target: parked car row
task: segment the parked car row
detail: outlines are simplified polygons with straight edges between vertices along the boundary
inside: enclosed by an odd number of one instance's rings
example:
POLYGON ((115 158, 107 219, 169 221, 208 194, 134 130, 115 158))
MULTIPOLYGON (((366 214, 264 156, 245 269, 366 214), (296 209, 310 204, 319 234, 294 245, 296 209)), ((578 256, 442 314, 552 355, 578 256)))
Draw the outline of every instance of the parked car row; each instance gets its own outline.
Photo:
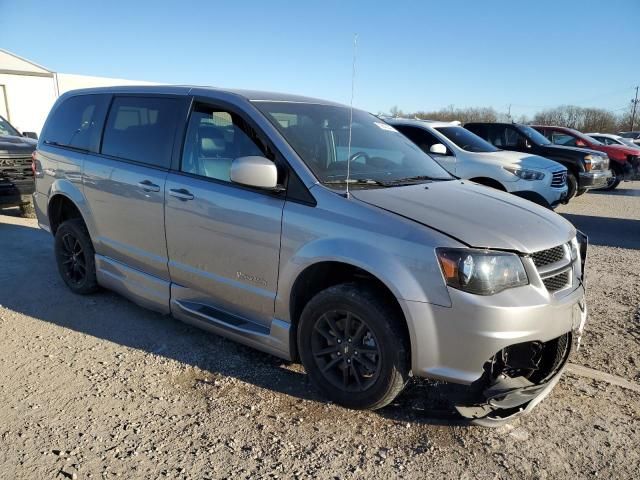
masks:
MULTIPOLYGON (((497 164, 498 150, 459 126, 408 122, 397 127, 419 127, 430 134, 429 145, 419 146, 376 115, 323 100, 265 92, 232 91, 198 87, 147 86, 91 89, 66 93, 55 104, 45 124, 34 158, 36 185, 34 200, 39 225, 53 236, 55 260, 62 279, 76 294, 90 294, 100 286, 115 290, 135 302, 267 352, 302 363, 312 382, 326 397, 346 407, 377 409, 391 403, 413 375, 465 384, 469 395, 456 407, 462 415, 484 425, 498 425, 529 411, 555 387, 586 323, 585 285, 586 238, 558 214, 514 195, 456 178, 422 150, 433 152, 445 165, 454 154, 475 178, 474 163, 497 164)), ((524 151, 506 153, 507 164, 493 168, 516 193, 515 185, 542 183, 557 193, 539 196, 552 206, 567 188, 559 184, 567 168, 524 151)), ((606 156, 584 160, 591 152, 547 146, 579 155, 581 179, 590 181, 607 171, 606 156)), ((527 129, 529 146, 542 141, 527 129)))

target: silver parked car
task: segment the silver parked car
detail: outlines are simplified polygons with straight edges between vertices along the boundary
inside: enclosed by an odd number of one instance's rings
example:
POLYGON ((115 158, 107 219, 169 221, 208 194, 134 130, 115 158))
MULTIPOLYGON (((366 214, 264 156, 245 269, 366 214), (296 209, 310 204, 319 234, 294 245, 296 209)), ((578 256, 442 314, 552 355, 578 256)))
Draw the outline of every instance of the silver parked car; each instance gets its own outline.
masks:
POLYGON ((409 140, 375 116, 331 102, 281 94, 184 87, 155 86, 102 88, 68 92, 58 100, 47 119, 35 156, 36 191, 34 198, 40 226, 55 236, 55 256, 61 276, 74 293, 92 293, 99 285, 116 291, 139 304, 286 359, 300 360, 314 384, 330 399, 350 408, 383 408, 400 393, 411 375, 470 385, 468 400, 456 407, 463 415, 483 424, 495 424, 532 409, 557 383, 573 344, 577 343, 586 319, 584 272, 587 239, 559 216, 542 207, 494 189, 455 179, 409 140))

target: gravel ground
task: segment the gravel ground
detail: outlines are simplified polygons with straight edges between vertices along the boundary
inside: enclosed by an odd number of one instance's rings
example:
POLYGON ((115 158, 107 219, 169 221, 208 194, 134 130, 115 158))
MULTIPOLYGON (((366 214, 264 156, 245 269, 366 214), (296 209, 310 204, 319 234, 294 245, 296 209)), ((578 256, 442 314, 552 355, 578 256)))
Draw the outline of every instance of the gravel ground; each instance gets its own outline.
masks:
MULTIPOLYGON (((451 416, 445 396, 453 387, 415 380, 394 405, 377 412, 353 412, 325 402, 311 388, 301 368, 141 308, 107 291, 88 297, 73 296, 61 283, 53 262, 51 236, 36 229, 34 220, 0 215, 0 478, 312 478, 562 478, 571 477, 640 478, 640 394, 636 391, 571 373, 564 376, 552 394, 528 416, 495 430, 469 426, 451 416)), ((590 316, 583 348, 572 361, 640 384, 640 373, 640 182, 627 182, 612 194, 588 193, 558 210, 588 234, 592 242, 588 267, 590 316)))

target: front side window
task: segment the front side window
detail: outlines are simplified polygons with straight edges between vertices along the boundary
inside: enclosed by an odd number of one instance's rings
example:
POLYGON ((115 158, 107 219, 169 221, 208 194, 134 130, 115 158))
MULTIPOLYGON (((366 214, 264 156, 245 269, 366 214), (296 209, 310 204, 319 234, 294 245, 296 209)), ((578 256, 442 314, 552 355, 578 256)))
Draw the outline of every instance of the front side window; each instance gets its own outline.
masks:
POLYGON ((67 98, 53 111, 42 134, 43 141, 47 144, 69 147, 95 152, 98 148, 103 123, 109 99, 109 95, 81 95, 67 98))
POLYGON ((465 151, 478 153, 489 152, 495 152, 499 151, 497 148, 463 127, 455 126, 449 127, 435 127, 435 129, 442 134, 459 147, 465 151))
POLYGON ((230 181, 230 171, 232 162, 236 158, 247 156, 266 156, 263 151, 251 137, 254 137, 249 126, 237 115, 217 108, 204 106, 197 106, 191 114, 184 145, 181 167, 181 171, 224 181, 230 181))
POLYGON ((6 120, 2 117, 0 115, 0 135, 11 136, 20 136, 20 133, 6 120))
MULTIPOLYGON (((432 146, 436 144, 442 144, 442 142, 434 135, 430 132, 420 127, 401 125, 397 125, 394 127, 406 136, 424 152, 429 153, 432 146)), ((452 155, 448 148, 447 150, 447 154, 452 155)))
POLYGON ((576 139, 569 135, 562 133, 551 133, 551 139, 554 144, 565 146, 576 146, 576 139))
POLYGON ((122 96, 114 99, 107 119, 101 152, 106 155, 134 161, 157 167, 166 168, 170 165, 179 107, 179 100, 173 98, 151 97, 138 97, 122 96))
POLYGON ((350 181, 359 183, 386 184, 417 177, 429 179, 448 180, 451 176, 417 146, 394 128, 378 118, 363 111, 354 110, 350 129, 350 109, 346 107, 306 103, 255 101, 256 105, 278 130, 320 181, 328 185, 346 183, 348 161, 350 166, 350 181))

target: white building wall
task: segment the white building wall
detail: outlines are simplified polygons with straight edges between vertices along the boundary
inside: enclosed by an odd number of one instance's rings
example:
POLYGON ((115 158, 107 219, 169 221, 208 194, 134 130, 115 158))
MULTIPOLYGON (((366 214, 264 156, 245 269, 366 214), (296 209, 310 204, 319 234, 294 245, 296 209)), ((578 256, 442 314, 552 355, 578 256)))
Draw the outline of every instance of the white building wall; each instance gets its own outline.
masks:
POLYGON ((20 132, 33 131, 39 135, 49 112, 59 95, 71 90, 95 87, 125 85, 153 85, 151 82, 51 72, 43 67, 4 50, 0 50, 0 114, 6 117, 20 132))
MULTIPOLYGON (((54 78, 48 77, 0 73, 0 85, 4 85, 4 93, 6 100, 5 108, 9 122, 22 132, 27 131, 32 131, 39 134, 50 109, 57 97, 56 92, 54 78)), ((0 98, 0 102, 5 102, 5 98, 0 98)))

